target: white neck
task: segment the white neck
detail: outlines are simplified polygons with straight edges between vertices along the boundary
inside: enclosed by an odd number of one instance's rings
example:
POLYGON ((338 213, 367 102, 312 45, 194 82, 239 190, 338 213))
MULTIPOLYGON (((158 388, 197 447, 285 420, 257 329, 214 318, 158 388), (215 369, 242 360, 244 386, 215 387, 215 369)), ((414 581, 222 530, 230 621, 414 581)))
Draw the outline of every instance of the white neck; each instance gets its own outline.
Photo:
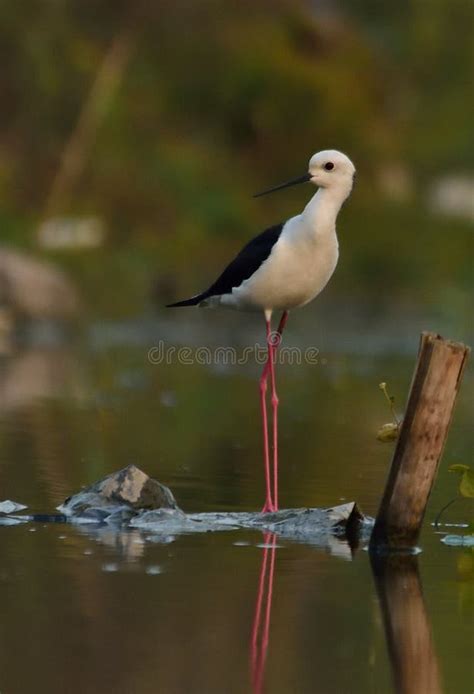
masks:
POLYGON ((311 199, 304 209, 302 215, 303 219, 306 221, 313 231, 319 234, 331 233, 335 231, 335 224, 338 213, 343 203, 350 193, 352 186, 345 188, 337 187, 319 188, 315 195, 311 199))

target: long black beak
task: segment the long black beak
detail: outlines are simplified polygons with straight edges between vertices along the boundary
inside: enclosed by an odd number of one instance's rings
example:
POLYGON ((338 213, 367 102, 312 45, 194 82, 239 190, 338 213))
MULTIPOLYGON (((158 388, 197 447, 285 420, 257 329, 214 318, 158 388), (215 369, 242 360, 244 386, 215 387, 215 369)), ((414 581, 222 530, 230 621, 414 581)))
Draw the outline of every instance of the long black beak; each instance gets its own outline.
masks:
POLYGON ((276 186, 254 195, 253 197, 255 198, 280 190, 292 186, 303 183, 309 182, 311 179, 311 174, 307 172, 307 174, 291 180, 282 184, 276 186))

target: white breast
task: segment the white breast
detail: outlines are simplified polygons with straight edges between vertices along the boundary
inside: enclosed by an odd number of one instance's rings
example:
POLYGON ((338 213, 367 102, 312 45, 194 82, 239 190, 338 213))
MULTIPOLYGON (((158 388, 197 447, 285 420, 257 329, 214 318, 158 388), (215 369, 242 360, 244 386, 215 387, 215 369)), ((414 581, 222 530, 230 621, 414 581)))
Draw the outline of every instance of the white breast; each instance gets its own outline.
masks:
POLYGON ((253 276, 246 280, 230 294, 221 297, 221 303, 230 307, 246 310, 264 310, 268 309, 287 310, 304 305, 317 296, 328 282, 337 264, 338 256, 338 243, 334 225, 322 233, 315 233, 301 214, 288 221, 270 255, 253 276))

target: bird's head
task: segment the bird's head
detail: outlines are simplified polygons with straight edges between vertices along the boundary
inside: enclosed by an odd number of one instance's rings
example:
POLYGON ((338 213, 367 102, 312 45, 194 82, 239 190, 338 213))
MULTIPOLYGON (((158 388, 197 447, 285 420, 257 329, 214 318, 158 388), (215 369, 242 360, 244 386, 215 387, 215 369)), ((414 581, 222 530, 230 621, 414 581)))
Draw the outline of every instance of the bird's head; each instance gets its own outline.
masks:
POLYGON ((329 188, 336 189, 344 191, 348 196, 351 190, 355 173, 355 167, 349 158, 344 154, 336 150, 324 150, 313 155, 309 162, 308 173, 255 195, 257 197, 301 183, 310 182, 321 188, 329 188))
POLYGON ((351 189, 355 172, 355 168, 351 160, 344 154, 336 150, 326 150, 317 153, 312 156, 309 162, 309 170, 310 182, 321 188, 329 188, 334 187, 347 188, 351 189))

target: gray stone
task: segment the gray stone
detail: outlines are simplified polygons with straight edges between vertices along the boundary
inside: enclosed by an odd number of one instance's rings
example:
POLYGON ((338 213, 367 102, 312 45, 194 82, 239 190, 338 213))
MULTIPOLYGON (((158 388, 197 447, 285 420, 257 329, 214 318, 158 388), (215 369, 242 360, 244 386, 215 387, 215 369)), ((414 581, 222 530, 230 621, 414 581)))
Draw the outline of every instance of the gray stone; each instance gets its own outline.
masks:
POLYGON ((6 500, 0 503, 0 515, 7 515, 21 511, 28 507, 24 505, 10 500, 6 500))
POLYGON ((374 520, 365 518, 353 501, 339 506, 327 509, 310 508, 284 509, 274 513, 246 512, 220 512, 185 514, 178 509, 164 509, 141 512, 131 519, 129 526, 153 533, 174 534, 200 533, 241 529, 253 529, 275 533, 280 537, 311 544, 326 545, 330 537, 339 536, 356 542, 369 535, 374 520))
POLYGON ((146 511, 160 509, 168 509, 177 510, 178 506, 170 490, 156 480, 151 478, 134 465, 130 465, 108 476, 67 499, 58 509, 59 511, 72 519, 81 519, 92 522, 114 522, 121 523, 129 521, 138 511, 146 511))
MULTIPOLYGON (((118 547, 123 554, 134 557, 142 553, 145 538, 155 542, 170 542, 178 534, 231 531, 243 529, 274 533, 280 538, 325 548, 341 557, 350 558, 354 549, 362 542, 368 540, 373 524, 373 519, 364 517, 354 502, 326 509, 310 508, 284 509, 273 513, 249 512, 222 512, 185 514, 178 506, 170 490, 146 474, 133 464, 108 476, 67 499, 58 509, 63 516, 51 517, 51 521, 66 519, 77 524, 81 531, 109 545, 118 547)), ((40 515, 17 517, 23 520, 40 520, 40 515)), ((4 521, 10 521, 11 517, 3 516, 4 521)), ((10 513, 10 506, 5 506, 10 513)))

